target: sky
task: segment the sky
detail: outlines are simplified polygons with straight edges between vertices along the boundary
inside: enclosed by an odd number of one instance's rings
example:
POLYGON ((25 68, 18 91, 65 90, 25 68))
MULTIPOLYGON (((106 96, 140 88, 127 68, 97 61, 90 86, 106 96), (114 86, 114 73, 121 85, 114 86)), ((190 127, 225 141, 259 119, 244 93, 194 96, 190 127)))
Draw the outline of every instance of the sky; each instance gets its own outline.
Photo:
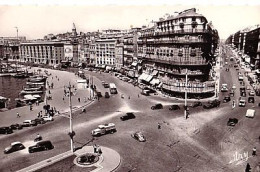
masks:
POLYGON ((27 39, 34 39, 41 38, 50 33, 56 34, 71 31, 74 22, 78 32, 80 31, 84 32, 101 30, 106 29, 130 29, 130 26, 136 27, 140 27, 144 25, 148 25, 151 20, 156 21, 167 13, 172 14, 191 8, 196 8, 197 12, 205 16, 208 21, 212 21, 213 25, 218 31, 221 39, 226 39, 229 35, 234 33, 249 26, 260 24, 260 4, 249 4, 251 5, 240 3, 236 4, 212 4, 202 3, 181 5, 170 3, 133 3, 125 3, 125 4, 117 2, 112 3, 80 4, 64 3, 67 1, 46 4, 22 3, 20 1, 15 4, 2 3, 0 0, 0 37, 5 36, 16 36, 16 27, 18 27, 18 36, 27 36, 27 39))

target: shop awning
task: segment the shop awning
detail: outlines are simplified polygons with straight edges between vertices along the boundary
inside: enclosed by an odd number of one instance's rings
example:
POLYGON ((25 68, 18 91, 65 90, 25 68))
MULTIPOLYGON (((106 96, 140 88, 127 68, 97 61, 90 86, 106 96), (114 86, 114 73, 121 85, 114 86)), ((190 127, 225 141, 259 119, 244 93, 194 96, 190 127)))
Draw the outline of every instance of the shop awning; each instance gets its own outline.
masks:
POLYGON ((160 82, 160 80, 155 78, 154 78, 149 82, 153 85, 158 85, 160 82))
POLYGON ((112 70, 112 67, 110 66, 106 66, 106 70, 112 70))
POLYGON ((158 71, 157 70, 153 70, 152 75, 153 76, 157 75, 158 73, 158 71))
POLYGON ((150 75, 149 74, 145 80, 146 82, 150 82, 152 80, 153 76, 150 75))
POLYGON ((139 77, 138 79, 141 80, 145 80, 146 79, 148 75, 146 73, 142 73, 139 77))
POLYGON ((131 65, 135 67, 136 65, 137 67, 137 62, 135 60, 131 65))

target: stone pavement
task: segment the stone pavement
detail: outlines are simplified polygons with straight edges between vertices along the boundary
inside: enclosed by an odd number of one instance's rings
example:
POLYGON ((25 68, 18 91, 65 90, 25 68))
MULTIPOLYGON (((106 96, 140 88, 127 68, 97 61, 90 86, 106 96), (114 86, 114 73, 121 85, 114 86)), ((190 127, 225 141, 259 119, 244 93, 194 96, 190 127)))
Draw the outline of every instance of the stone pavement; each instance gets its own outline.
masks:
MULTIPOLYGON (((48 100, 47 103, 51 105, 51 107, 55 107, 57 111, 61 112, 59 113, 64 113, 69 111, 69 102, 68 97, 64 97, 64 101, 63 99, 64 91, 64 86, 69 84, 74 85, 75 88, 77 88, 77 82, 80 78, 73 73, 68 73, 70 72, 48 69, 42 69, 42 74, 44 74, 43 70, 47 70, 49 73, 53 74, 48 77, 47 81, 54 84, 54 88, 52 89, 47 88, 46 90, 46 94, 48 95, 50 90, 50 94, 52 96, 52 100, 48 100)), ((33 119, 37 118, 37 114, 41 111, 43 111, 43 106, 44 106, 46 102, 43 102, 38 105, 40 106, 33 105, 33 109, 34 110, 30 111, 29 106, 26 106, 13 109, 1 112, 0 113, 1 118, 0 122, 0 126, 8 126, 12 124, 18 123, 22 123, 24 120, 33 119), (17 118, 17 112, 19 113, 21 117, 17 118)), ((73 90, 74 94, 74 96, 72 96, 72 103, 73 109, 76 109, 91 103, 94 101, 92 100, 88 100, 89 94, 90 96, 90 92, 89 88, 83 88, 85 89, 81 89, 73 90), (79 103, 78 98, 81 98, 80 102, 79 103), (86 101, 83 100, 86 99, 86 101)), ((35 67, 30 70, 33 71, 37 71, 38 68, 35 67)))
MULTIPOLYGON (((120 156, 115 150, 106 147, 100 146, 102 150, 102 154, 100 156, 100 161, 97 162, 91 165, 96 167, 98 167, 91 171, 93 172, 106 172, 115 171, 115 169, 117 169, 120 164, 121 161, 120 156)), ((58 155, 50 158, 46 160, 40 162, 36 164, 30 166, 26 168, 20 170, 17 172, 30 172, 42 169, 45 167, 52 165, 55 165, 56 162, 61 161, 66 158, 73 155, 73 154, 77 156, 77 157, 84 154, 89 153, 93 153, 94 151, 93 146, 86 146, 78 150, 73 153, 70 151, 58 155)), ((76 166, 77 164, 74 159, 73 164, 74 162, 76 166)), ((86 167, 81 167, 84 168, 86 167)))

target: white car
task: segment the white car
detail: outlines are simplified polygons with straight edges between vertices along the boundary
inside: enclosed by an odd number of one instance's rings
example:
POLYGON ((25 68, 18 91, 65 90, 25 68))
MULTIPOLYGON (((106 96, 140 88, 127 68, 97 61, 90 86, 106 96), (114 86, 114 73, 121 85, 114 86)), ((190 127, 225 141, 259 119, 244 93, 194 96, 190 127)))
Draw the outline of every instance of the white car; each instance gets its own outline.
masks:
POLYGON ((53 121, 54 120, 52 116, 43 116, 42 119, 43 117, 44 121, 53 121))
POLYGON ((232 89, 235 90, 236 89, 236 85, 234 84, 233 83, 232 89))
POLYGON ((239 103, 239 107, 245 107, 246 103, 246 101, 242 99, 240 99, 239 103))
POLYGON ((255 93, 252 89, 249 93, 249 96, 254 96, 255 94, 255 93))

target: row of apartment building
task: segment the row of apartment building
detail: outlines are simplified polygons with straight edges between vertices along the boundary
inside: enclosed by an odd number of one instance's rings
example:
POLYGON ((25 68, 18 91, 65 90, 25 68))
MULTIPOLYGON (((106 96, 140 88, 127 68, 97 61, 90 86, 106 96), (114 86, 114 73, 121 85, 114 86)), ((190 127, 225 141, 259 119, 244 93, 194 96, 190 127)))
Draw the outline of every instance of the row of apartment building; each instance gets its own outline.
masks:
POLYGON ((131 77, 138 77, 141 82, 155 86, 160 86, 163 92, 176 97, 183 97, 186 89, 188 93, 188 97, 208 97, 215 94, 215 82, 212 77, 213 69, 212 67, 215 62, 215 54, 219 41, 218 33, 211 23, 202 15, 197 13, 196 9, 192 8, 181 12, 176 15, 169 15, 165 18, 161 18, 150 27, 132 28, 129 30, 106 30, 101 33, 87 36, 77 35, 75 25, 69 38, 57 40, 51 38, 56 38, 60 36, 49 35, 48 41, 25 42, 21 42, 19 46, 19 60, 25 62, 41 63, 51 65, 59 64, 63 61, 68 61, 78 63, 85 63, 89 66, 104 68, 107 67, 120 71, 126 72, 131 77), (186 70, 189 80, 186 86, 185 78, 186 70))
POLYGON ((227 38, 225 43, 228 44, 232 45, 232 47, 237 49, 246 63, 250 64, 253 69, 260 69, 260 26, 258 25, 250 27, 249 27, 239 31, 231 35, 227 38))

